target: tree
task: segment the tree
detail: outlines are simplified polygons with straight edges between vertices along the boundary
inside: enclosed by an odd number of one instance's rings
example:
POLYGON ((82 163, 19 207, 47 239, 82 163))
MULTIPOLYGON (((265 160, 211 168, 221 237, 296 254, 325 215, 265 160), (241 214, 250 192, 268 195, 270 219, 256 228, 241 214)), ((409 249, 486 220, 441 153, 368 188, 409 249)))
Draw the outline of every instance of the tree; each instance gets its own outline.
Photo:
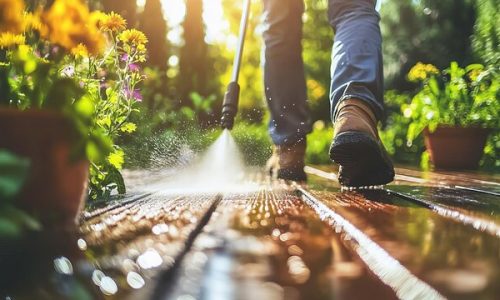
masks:
POLYGON ((202 0, 186 0, 186 15, 183 23, 184 39, 184 44, 180 50, 180 55, 178 84, 182 103, 185 104, 189 97, 190 93, 196 92, 203 96, 208 96, 207 84, 209 68, 208 53, 208 47, 205 41, 205 30, 202 16, 203 6, 202 0))
POLYGON ((166 38, 167 34, 167 24, 164 18, 161 2, 160 0, 147 0, 143 11, 140 17, 139 28, 145 33, 148 38, 148 55, 147 66, 156 67, 162 70, 166 70, 168 57, 168 43, 166 38))

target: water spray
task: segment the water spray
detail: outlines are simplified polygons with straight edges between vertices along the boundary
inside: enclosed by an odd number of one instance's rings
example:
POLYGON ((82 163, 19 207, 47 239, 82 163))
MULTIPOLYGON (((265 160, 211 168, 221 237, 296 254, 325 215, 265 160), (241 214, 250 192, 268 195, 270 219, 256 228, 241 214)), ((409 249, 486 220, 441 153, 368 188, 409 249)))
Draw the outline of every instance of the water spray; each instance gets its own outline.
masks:
POLYGON ((251 0, 246 0, 243 9, 240 26, 239 35, 236 53, 233 64, 233 71, 231 79, 224 97, 222 108, 221 127, 230 130, 234 127, 234 121, 238 108, 240 89, 238 82, 244 46, 246 32, 247 30, 251 4, 251 0))

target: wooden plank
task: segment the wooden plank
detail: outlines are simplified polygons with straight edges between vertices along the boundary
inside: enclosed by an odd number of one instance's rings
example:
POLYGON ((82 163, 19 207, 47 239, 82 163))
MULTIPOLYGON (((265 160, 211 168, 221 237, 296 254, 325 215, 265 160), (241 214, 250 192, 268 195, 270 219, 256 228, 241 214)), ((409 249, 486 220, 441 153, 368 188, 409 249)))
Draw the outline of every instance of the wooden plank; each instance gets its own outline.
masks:
POLYGON ((425 199, 432 202, 450 207, 457 207, 468 211, 472 213, 477 213, 497 221, 500 223, 500 197, 466 190, 446 187, 432 187, 400 186, 391 186, 386 189, 399 192, 409 196, 421 199, 425 199))
MULTIPOLYGON (((452 172, 446 173, 429 171, 425 172, 404 168, 395 168, 396 173, 394 182, 389 185, 433 186, 434 187, 449 187, 493 195, 500 196, 500 177, 496 175, 479 174, 472 172, 452 172)), ((309 174, 322 177, 336 182, 338 169, 335 165, 326 165, 322 166, 306 166, 305 171, 309 174)))
POLYGON ((217 195, 176 195, 156 193, 155 195, 139 198, 131 198, 123 205, 112 204, 83 222, 79 232, 71 232, 50 230, 31 234, 25 239, 10 244, 4 248, 0 240, 0 266, 2 270, 0 278, 0 298, 11 299, 149 299, 155 282, 159 280, 161 274, 175 267, 189 245, 205 224, 218 200, 217 195), (6 249, 4 260, 3 253, 6 249))
MULTIPOLYGON (((365 265, 351 248, 345 246, 342 235, 336 234, 329 225, 318 218, 317 214, 288 188, 268 186, 256 193, 244 195, 231 195, 225 197, 213 215, 203 234, 199 235, 190 251, 181 265, 177 280, 156 299, 300 299, 395 299, 395 292, 380 281, 365 265)), ((165 283, 158 283, 162 288, 165 283)))
POLYGON ((500 193, 500 178, 496 175, 479 174, 472 172, 429 172, 425 172, 403 168, 396 168, 396 173, 401 177, 424 180, 423 185, 456 187, 456 186, 476 189, 479 192, 483 191, 496 193, 500 193))
POLYGON ((154 195, 114 209, 88 221, 81 226, 83 238, 87 245, 86 251, 92 258, 91 262, 99 268, 93 272, 103 273, 116 283, 118 288, 111 296, 117 299, 127 297, 131 299, 145 299, 151 292, 151 287, 161 273, 172 268, 185 249, 189 238, 196 229, 200 222, 217 200, 215 195, 164 195, 158 192, 154 195), (135 288, 139 285, 144 285, 139 289, 135 288))
MULTIPOLYGON (((392 265, 391 261, 370 257, 380 249, 395 259, 394 266, 399 262, 413 275, 419 279, 426 282, 441 294, 452 299, 494 299, 500 292, 500 273, 497 266, 500 266, 500 239, 485 232, 479 231, 439 215, 426 208, 380 191, 365 192, 364 195, 358 193, 311 192, 312 197, 326 206, 324 218, 328 219, 335 215, 334 226, 340 226, 361 247, 359 240, 364 241, 368 248, 361 252, 367 256, 366 260, 374 259, 375 267, 392 265), (367 243, 363 236, 369 239, 367 243)), ((380 272, 387 278, 397 278, 397 274, 407 276, 406 271, 380 272)), ((407 291, 404 284, 398 292, 407 291)), ((389 284, 402 284, 398 280, 389 284)), ((401 294, 397 294, 403 298, 410 298, 401 294)))

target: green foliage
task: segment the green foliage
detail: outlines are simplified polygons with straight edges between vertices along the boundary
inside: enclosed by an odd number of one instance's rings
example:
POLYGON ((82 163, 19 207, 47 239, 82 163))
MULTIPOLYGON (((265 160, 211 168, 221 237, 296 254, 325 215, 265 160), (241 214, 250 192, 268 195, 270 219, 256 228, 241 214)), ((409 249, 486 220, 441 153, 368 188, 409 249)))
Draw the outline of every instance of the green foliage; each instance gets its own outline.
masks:
POLYGON ((477 13, 478 15, 475 26, 472 42, 474 52, 479 59, 487 65, 496 66, 500 66, 500 1, 496 0, 476 0, 477 13))
POLYGON ((13 202, 24 184, 27 178, 30 164, 28 160, 17 156, 5 150, 0 150, 0 239, 9 238, 19 238, 25 230, 39 230, 42 226, 31 216, 14 206, 13 202))
MULTIPOLYGON (((465 127, 476 126, 495 128, 500 128, 500 105, 499 101, 500 91, 500 79, 497 69, 486 69, 481 65, 476 64, 467 66, 465 69, 458 66, 457 62, 452 62, 449 68, 445 69, 441 74, 432 72, 416 80, 422 84, 421 88, 413 98, 410 104, 402 107, 404 115, 412 120, 409 125, 407 138, 410 144, 426 127, 432 132, 440 125, 461 126, 465 127)), ((409 72, 409 78, 427 65, 418 64, 409 72)))
POLYGON ((85 94, 85 92, 75 80, 70 78, 61 70, 64 69, 64 56, 58 56, 49 61, 34 54, 31 47, 24 45, 7 52, 4 71, 8 75, 11 98, 8 105, 22 109, 49 109, 63 113, 72 123, 77 134, 79 143, 75 144, 72 151, 74 159, 81 159, 93 156, 104 157, 110 150, 110 141, 100 130, 90 130, 95 111, 91 101, 85 94))
POLYGON ((384 128, 379 128, 379 133, 381 140, 389 154, 393 157, 394 160, 400 163, 411 164, 417 164, 424 147, 422 137, 417 137, 411 144, 407 144, 407 132, 411 120, 403 115, 401 108, 407 106, 411 102, 411 98, 410 94, 404 93, 400 94, 393 90, 386 92, 384 96, 387 113, 387 117, 384 128))
POLYGON ((306 163, 311 164, 330 164, 331 162, 329 155, 329 150, 333 136, 333 130, 332 126, 325 126, 325 123, 322 121, 318 121, 314 123, 314 128, 312 132, 307 137, 306 163))
POLYGON ((431 65, 419 64, 410 71, 408 78, 421 82, 422 86, 413 95, 408 93, 399 94, 395 91, 388 91, 385 95, 385 100, 388 112, 387 124, 385 128, 379 131, 381 139, 385 146, 396 162, 415 165, 419 164, 422 169, 430 169, 429 156, 423 144, 423 137, 419 133, 427 126, 434 128, 441 124, 467 126, 480 126, 494 129, 494 133, 489 137, 481 165, 483 170, 496 171, 500 168, 499 154, 500 150, 499 115, 499 79, 497 70, 492 68, 486 69, 479 65, 470 65, 464 69, 459 67, 456 63, 451 63, 451 67, 441 72, 431 65))
POLYGON ((429 0, 387 0, 382 3, 381 10, 381 27, 383 39, 384 68, 387 88, 401 90, 411 90, 413 85, 405 81, 405 75, 412 66, 419 61, 427 61, 443 69, 452 61, 456 61, 462 65, 470 63, 472 59, 470 40, 475 20, 475 12, 472 0, 443 0, 439 1, 429 0))
POLYGON ((330 77, 331 52, 333 41, 333 31, 328 21, 327 15, 328 0, 305 0, 306 10, 303 28, 303 56, 305 67, 309 100, 309 105, 311 112, 311 118, 314 120, 330 121, 329 97, 330 77))
POLYGON ((496 129, 490 136, 485 147, 483 156, 481 164, 484 170, 491 171, 500 172, 500 131, 497 127, 496 129))
POLYGON ((232 134, 242 154, 246 164, 252 166, 263 166, 272 153, 272 142, 267 132, 267 128, 263 123, 259 124, 255 124, 243 122, 238 122, 232 130, 232 134))
MULTIPOLYGON (((44 109, 56 111, 66 116, 71 123, 76 137, 73 141, 72 158, 76 160, 86 159, 90 160, 90 199, 109 196, 115 189, 120 193, 125 193, 124 182, 120 172, 124 161, 123 152, 115 142, 122 135, 134 132, 137 126, 129 121, 131 114, 137 111, 136 102, 143 101, 137 85, 143 80, 139 65, 145 61, 147 38, 139 30, 125 30, 124 22, 119 15, 107 15, 100 12, 89 13, 83 5, 78 9, 82 11, 82 16, 72 21, 80 27, 82 36, 75 37, 70 27, 58 32, 49 32, 48 36, 41 34, 35 26, 25 29, 22 45, 0 50, 0 76, 1 86, 6 85, 6 91, 2 91, 2 104, 21 109, 44 109), (62 40, 66 41, 64 45, 60 45, 62 40), (112 17, 114 22, 109 22, 112 17)), ((43 22, 58 22, 52 19, 46 20, 42 18, 43 22)), ((28 14, 24 14, 26 24, 28 14)), ((39 14, 42 10, 33 9, 39 14)))
MULTIPOLYGON (((140 72, 139 64, 145 60, 144 45, 136 44, 128 44, 123 37, 123 32, 119 34, 110 31, 106 32, 112 42, 104 56, 100 57, 77 57, 69 64, 75 69, 75 77, 79 79, 95 109, 91 130, 95 132, 101 132, 109 139, 114 142, 123 135, 132 134, 137 128, 137 124, 130 122, 131 113, 138 112, 137 103, 142 101, 142 96, 139 91, 139 83, 144 79, 144 75, 140 72)), ((88 155, 91 162, 90 175, 90 199, 108 198, 115 189, 120 195, 126 192, 124 181, 120 172, 124 163, 124 153, 118 144, 114 143, 110 152, 105 157, 99 156, 95 157, 88 155)))
POLYGON ((30 164, 29 160, 19 157, 5 150, 0 150, 0 199, 7 200, 11 200, 18 194, 27 178, 30 164))

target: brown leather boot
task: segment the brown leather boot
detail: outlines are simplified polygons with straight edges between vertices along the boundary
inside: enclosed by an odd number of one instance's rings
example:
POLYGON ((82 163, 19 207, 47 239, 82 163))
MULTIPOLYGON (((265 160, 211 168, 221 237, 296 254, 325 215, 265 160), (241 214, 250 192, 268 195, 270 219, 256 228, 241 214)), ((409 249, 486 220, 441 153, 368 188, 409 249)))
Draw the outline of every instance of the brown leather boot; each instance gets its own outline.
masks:
POLYGON ((330 158, 336 163, 340 165, 339 172, 339 181, 343 186, 360 187, 365 186, 382 185, 391 182, 394 178, 394 167, 386 151, 379 138, 377 128, 377 120, 370 106, 363 101, 358 99, 351 99, 340 102, 334 124, 334 138, 330 150, 330 158))
POLYGON ((273 154, 266 164, 266 167, 272 177, 292 181, 306 181, 307 177, 304 171, 305 162, 304 161, 306 146, 306 140, 305 138, 295 143, 288 145, 276 145, 273 149, 273 154))

